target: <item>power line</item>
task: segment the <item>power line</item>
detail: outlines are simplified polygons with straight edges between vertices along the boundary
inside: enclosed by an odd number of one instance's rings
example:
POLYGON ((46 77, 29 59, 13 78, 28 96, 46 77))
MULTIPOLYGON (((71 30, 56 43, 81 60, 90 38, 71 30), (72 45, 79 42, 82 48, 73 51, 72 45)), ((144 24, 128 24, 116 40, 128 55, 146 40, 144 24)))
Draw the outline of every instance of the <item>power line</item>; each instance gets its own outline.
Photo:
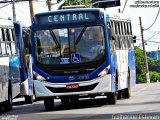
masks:
MULTIPOLYGON (((30 20, 26 18, 26 15, 25 17, 18 14, 16 15, 26 20, 30 20)), ((9 9, 7 10, 11 11, 11 9, 7 7, 4 8, 9 9)), ((17 10, 19 11, 18 8, 17 10)), ((6 14, 7 14, 7 13, 6 12, 6 14)))
MULTIPOLYGON (((0 9, 2 12, 8 15, 9 14, 5 12, 1 9, 0 9)), ((11 16, 10 14, 9 16, 11 16)))
MULTIPOLYGON (((0 1, 0 3, 12 3, 14 1, 12 0, 7 0, 3 1, 0 1)), ((20 2, 27 1, 31 1, 29 0, 15 0, 15 2, 20 2)))
POLYGON ((42 1, 37 1, 39 5, 40 5, 45 8, 47 7, 45 6, 40 3, 42 1))
POLYGON ((159 34, 160 34, 160 32, 158 33, 157 33, 152 36, 146 40, 144 41, 149 41, 151 39, 155 36, 159 34))
POLYGON ((160 6, 156 17, 154 21, 148 28, 144 29, 144 31, 145 31, 151 28, 155 23, 159 15, 160 11, 160 6))
POLYGON ((141 24, 135 24, 137 25, 132 25, 132 27, 136 27, 140 25, 141 24))
POLYGON ((144 31, 149 33, 152 34, 156 34, 160 32, 160 31, 148 30, 146 31, 144 31))
POLYGON ((122 13, 123 13, 125 8, 128 1, 129 0, 126 0, 123 8, 122 13))
POLYGON ((12 3, 9 3, 5 5, 0 7, 1 8, 3 8, 11 4, 12 3))

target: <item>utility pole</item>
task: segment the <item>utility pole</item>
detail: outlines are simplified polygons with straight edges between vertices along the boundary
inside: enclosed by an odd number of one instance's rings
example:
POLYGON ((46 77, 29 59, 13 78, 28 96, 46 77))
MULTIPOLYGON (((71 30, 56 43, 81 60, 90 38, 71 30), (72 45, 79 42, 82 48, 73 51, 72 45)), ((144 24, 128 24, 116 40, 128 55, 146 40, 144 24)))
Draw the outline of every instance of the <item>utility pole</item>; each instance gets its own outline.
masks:
POLYGON ((13 21, 16 21, 16 17, 15 8, 15 0, 13 0, 12 3, 13 15, 13 21))
POLYGON ((159 58, 159 54, 158 56, 159 52, 159 48, 158 46, 157 53, 157 61, 159 58))
POLYGON ((119 7, 118 12, 119 13, 121 13, 121 9, 119 7))
POLYGON ((144 37, 143 33, 144 29, 143 30, 142 24, 141 17, 139 17, 140 27, 141 33, 142 43, 144 56, 144 60, 146 69, 146 75, 147 83, 151 83, 150 82, 149 70, 148 66, 146 53, 144 41, 144 37))
POLYGON ((51 0, 48 0, 48 11, 51 11, 51 0))
POLYGON ((32 24, 32 19, 34 14, 33 3, 33 1, 31 0, 29 2, 30 14, 31 18, 31 22, 32 24))

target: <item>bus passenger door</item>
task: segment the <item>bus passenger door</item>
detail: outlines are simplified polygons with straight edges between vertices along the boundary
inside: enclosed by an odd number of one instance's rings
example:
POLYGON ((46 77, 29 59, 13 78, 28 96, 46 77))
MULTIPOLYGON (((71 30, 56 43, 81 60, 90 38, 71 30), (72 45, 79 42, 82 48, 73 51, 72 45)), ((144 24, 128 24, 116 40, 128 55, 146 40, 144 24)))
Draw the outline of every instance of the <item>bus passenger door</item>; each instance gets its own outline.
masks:
POLYGON ((24 66, 27 66, 27 70, 26 73, 27 71, 28 85, 28 95, 33 95, 33 79, 32 66, 32 58, 30 54, 26 55, 25 54, 26 65, 24 66))
POLYGON ((30 37, 30 33, 29 29, 23 29, 23 36, 22 45, 23 43, 21 50, 22 48, 22 56, 24 68, 23 69, 25 74, 24 79, 25 83, 24 84, 23 90, 26 91, 22 94, 29 96, 32 96, 33 94, 33 80, 32 65, 32 59, 30 51, 31 51, 30 37))

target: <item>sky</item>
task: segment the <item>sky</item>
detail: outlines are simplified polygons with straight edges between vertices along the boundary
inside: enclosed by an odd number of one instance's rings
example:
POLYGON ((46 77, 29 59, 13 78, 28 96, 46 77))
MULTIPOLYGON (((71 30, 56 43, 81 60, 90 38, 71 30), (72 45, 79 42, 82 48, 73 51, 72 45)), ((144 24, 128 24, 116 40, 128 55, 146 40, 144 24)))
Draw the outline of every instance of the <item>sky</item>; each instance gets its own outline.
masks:
MULTIPOLYGON (((139 22, 139 16, 141 17, 142 21, 142 25, 144 29, 145 29, 151 26, 151 25, 154 21, 157 15, 159 9, 158 5, 160 5, 160 0, 121 0, 121 6, 119 7, 107 8, 107 10, 109 14, 113 13, 117 13, 119 8, 122 10, 120 11, 122 11, 124 7, 125 1, 127 1, 127 3, 123 12, 127 16, 131 19, 133 35, 136 35, 137 37, 137 42, 135 45, 139 46, 142 48, 141 36, 139 22), (145 6, 139 7, 132 7, 135 6, 138 2, 136 1, 142 2, 145 6), (155 7, 151 6, 151 1, 157 2, 156 6, 155 7), (150 6, 146 6, 147 5, 150 5, 150 6)), ((146 47, 146 51, 154 51, 158 50, 158 46, 160 48, 160 15, 159 15, 154 25, 149 29, 144 31, 144 40, 147 41, 145 47, 146 47), (155 43, 155 42, 159 42, 159 43, 155 43)), ((30 25, 31 20, 30 18, 29 3, 27 2, 19 2, 18 4, 17 2, 15 6, 16 10, 16 20, 24 22, 30 25)), ((0 18, 9 18, 7 17, 13 18, 12 11, 12 6, 10 3, 9 5, 0 3, 0 18), (3 6, 5 5, 8 5, 4 7, 3 6)), ((34 13, 36 13, 48 11, 48 8, 45 1, 47 0, 35 0, 37 1, 33 2, 34 8, 34 13)), ((54 10, 56 7, 57 6, 52 6, 52 10, 54 10)))

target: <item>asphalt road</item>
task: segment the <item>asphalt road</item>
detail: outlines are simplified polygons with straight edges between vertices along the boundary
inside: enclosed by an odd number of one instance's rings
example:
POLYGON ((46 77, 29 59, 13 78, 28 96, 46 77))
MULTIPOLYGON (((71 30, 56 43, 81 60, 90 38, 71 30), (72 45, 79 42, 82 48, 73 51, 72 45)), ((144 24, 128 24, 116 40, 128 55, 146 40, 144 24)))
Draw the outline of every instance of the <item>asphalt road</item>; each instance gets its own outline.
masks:
POLYGON ((3 113, 0 118, 0 120, 93 120, 120 119, 127 119, 125 120, 132 119, 160 119, 160 81, 159 83, 141 84, 136 85, 132 90, 132 97, 129 99, 124 99, 118 100, 117 104, 115 105, 110 105, 106 104, 106 98, 102 97, 99 97, 95 99, 82 99, 77 103, 73 104, 63 105, 61 104, 60 100, 55 100, 55 110, 53 111, 45 111, 45 107, 44 106, 43 101, 37 101, 32 104, 25 104, 23 98, 15 99, 13 105, 13 110, 8 112, 3 113))

